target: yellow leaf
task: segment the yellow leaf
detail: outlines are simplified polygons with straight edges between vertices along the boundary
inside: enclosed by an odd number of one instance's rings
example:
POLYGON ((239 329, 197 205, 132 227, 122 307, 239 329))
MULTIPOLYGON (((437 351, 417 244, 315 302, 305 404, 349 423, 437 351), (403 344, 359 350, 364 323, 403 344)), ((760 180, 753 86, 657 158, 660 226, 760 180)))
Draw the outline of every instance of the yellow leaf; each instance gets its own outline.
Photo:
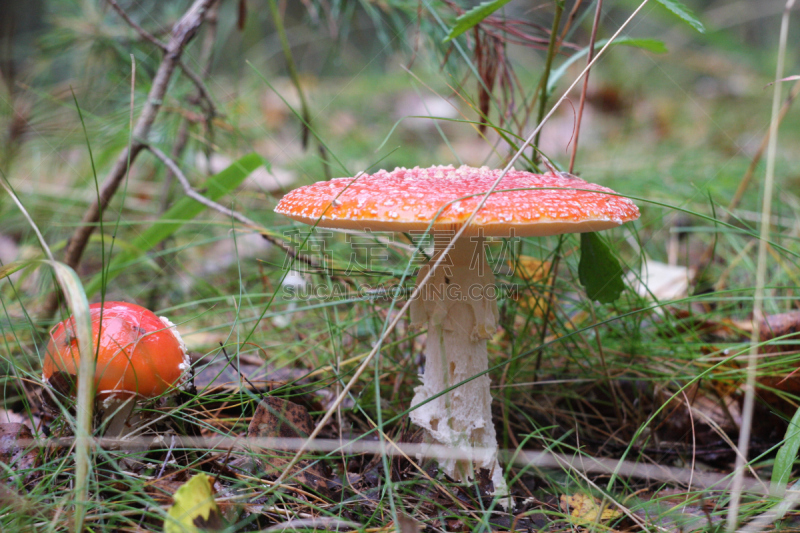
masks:
POLYGON ((516 269, 515 274, 527 281, 532 282, 541 282, 544 278, 550 274, 551 267, 551 263, 546 261, 541 261, 532 257, 521 255, 516 258, 516 263, 510 259, 508 263, 512 270, 516 269))
POLYGON ((212 492, 212 478, 202 473, 194 476, 181 486, 173 496, 174 502, 168 512, 169 519, 165 520, 164 533, 200 533, 204 531, 213 531, 223 529, 222 520, 212 492))
POLYGON ((563 495, 560 498, 562 509, 570 512, 570 516, 582 523, 590 523, 603 522, 617 518, 622 514, 619 510, 601 507, 601 502, 592 496, 580 493, 577 493, 571 496, 563 495))
POLYGON ((549 285, 548 289, 552 287, 552 278, 550 275, 552 266, 550 262, 545 261, 541 261, 532 257, 521 255, 516 258, 516 262, 512 261, 508 262, 510 268, 514 270, 514 274, 525 281, 530 286, 528 295, 523 291, 517 299, 518 302, 523 309, 534 311, 534 316, 541 317, 544 315, 544 310, 550 297, 550 291, 539 287, 545 285, 549 285))

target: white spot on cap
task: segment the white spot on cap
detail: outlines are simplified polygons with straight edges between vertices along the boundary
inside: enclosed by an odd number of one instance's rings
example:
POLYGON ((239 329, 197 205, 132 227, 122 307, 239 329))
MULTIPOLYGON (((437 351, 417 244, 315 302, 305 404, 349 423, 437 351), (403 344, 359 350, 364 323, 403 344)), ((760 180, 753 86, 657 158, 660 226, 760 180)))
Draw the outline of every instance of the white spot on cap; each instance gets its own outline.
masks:
POLYGON ((169 331, 173 333, 178 342, 183 354, 183 362, 179 364, 178 368, 184 373, 178 386, 184 385, 188 380, 188 371, 191 367, 191 360, 188 353, 185 342, 183 340, 175 324, 171 322, 168 318, 161 316, 159 318, 169 331))

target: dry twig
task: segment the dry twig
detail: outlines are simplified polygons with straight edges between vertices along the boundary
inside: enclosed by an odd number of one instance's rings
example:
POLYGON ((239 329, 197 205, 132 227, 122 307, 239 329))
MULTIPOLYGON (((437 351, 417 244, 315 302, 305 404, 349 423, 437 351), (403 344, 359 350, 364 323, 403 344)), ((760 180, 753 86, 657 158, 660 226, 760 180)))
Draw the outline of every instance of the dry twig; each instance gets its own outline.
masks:
MULTIPOLYGON (((100 187, 98 199, 89 206, 82 219, 82 223, 73 233, 68 242, 64 262, 73 269, 77 267, 91 235, 104 210, 127 174, 128 169, 145 145, 141 140, 147 138, 167 92, 169 82, 175 69, 180 65, 180 59, 186 46, 192 39, 203 22, 206 11, 217 0, 196 0, 193 4, 173 27, 169 41, 166 45, 164 57, 155 75, 147 100, 134 128, 130 145, 121 151, 100 187)), ((55 291, 50 297, 42 313, 45 318, 51 318, 58 307, 59 294, 55 291)))
MULTIPOLYGON (((588 86, 589 75, 590 73, 588 70, 584 78, 576 121, 572 152, 569 165, 568 173, 573 173, 577 150, 582 119, 588 86)), ((594 55, 594 49, 602 8, 602 0, 597 0, 594 22, 592 28, 587 58, 587 63, 591 62, 594 55)))
MULTIPOLYGON (((325 269, 323 265, 308 255, 299 253, 296 249, 270 234, 258 223, 238 212, 209 199, 197 192, 175 162, 157 148, 140 140, 139 142, 161 161, 176 178, 181 185, 185 194, 194 200, 258 232, 263 239, 280 248, 294 259, 304 264, 311 269, 318 270, 325 269)), ((332 275, 330 279, 340 279, 332 275)))
MULTIPOLYGON (((145 40, 154 45, 167 55, 170 47, 148 32, 131 18, 117 2, 116 0, 107 0, 111 6, 129 26, 145 40)), ((208 114, 213 118, 217 113, 209 92, 205 86, 203 77, 197 74, 180 59, 178 59, 178 65, 187 77, 195 84, 199 98, 206 103, 208 114)), ((212 8, 218 6, 218 0, 211 0, 208 10, 210 12, 212 8), (215 3, 215 6, 210 5, 215 3)))

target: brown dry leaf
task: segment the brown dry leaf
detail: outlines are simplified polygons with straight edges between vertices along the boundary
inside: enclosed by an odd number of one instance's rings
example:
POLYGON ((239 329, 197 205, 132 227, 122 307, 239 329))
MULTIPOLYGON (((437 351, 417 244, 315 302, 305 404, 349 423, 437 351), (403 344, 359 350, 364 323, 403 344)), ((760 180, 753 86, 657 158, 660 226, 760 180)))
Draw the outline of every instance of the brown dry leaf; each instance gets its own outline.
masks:
MULTIPOLYGON (((766 354, 785 354, 800 351, 800 311, 794 311, 766 316, 760 325, 759 339, 761 343, 773 339, 780 339, 774 343, 765 344, 760 347, 759 352, 766 354)), ((787 396, 800 394, 800 368, 788 366, 781 370, 774 370, 770 375, 758 376, 757 381, 757 395, 773 409, 791 417, 797 408, 796 404, 788 400, 787 396)))
POLYGON ((767 316, 760 325, 760 340, 764 341, 775 338, 784 337, 781 344, 764 346, 763 351, 767 353, 782 351, 795 351, 800 350, 800 311, 797 310, 784 313, 771 315, 767 316))
POLYGON ((600 506, 601 502, 593 496, 581 493, 575 493, 573 496, 561 495, 560 502, 563 511, 569 512, 570 516, 575 519, 580 523, 588 523, 605 522, 620 517, 622 513, 618 510, 600 506))
POLYGON ((26 425, 19 423, 0 423, 0 460, 16 472, 30 470, 34 468, 36 464, 39 452, 38 448, 31 446, 30 443, 34 437, 30 430, 26 425), (27 441, 24 445, 19 441, 27 441))
POLYGON ((449 532, 465 532, 469 530, 463 520, 454 518, 447 518, 445 521, 445 530, 449 532))
MULTIPOLYGON (((264 399, 258 406, 248 429, 248 437, 286 439, 306 438, 313 430, 313 424, 305 407, 277 397, 272 396, 264 399)), ((291 469, 292 473, 290 478, 319 492, 325 494, 329 492, 328 480, 330 476, 325 467, 322 463, 305 460, 301 460, 291 469)), ((288 452, 275 450, 261 451, 264 469, 264 474, 268 477, 277 477, 294 456, 294 452, 288 452), (265 451, 268 456, 263 458, 265 451)))
POLYGON ((7 423, 12 423, 21 424, 27 426, 29 429, 33 427, 38 427, 39 421, 38 417, 34 416, 30 417, 5 409, 0 409, 0 423, 6 424, 7 423))
POLYGON ((509 268, 516 269, 515 274, 527 281, 532 282, 540 282, 548 276, 552 266, 550 262, 546 261, 542 261, 532 257, 522 255, 517 257, 517 262, 509 260, 509 268))
POLYGON ((397 513, 397 530, 401 533, 419 533, 423 529, 421 524, 411 517, 403 513, 397 513))

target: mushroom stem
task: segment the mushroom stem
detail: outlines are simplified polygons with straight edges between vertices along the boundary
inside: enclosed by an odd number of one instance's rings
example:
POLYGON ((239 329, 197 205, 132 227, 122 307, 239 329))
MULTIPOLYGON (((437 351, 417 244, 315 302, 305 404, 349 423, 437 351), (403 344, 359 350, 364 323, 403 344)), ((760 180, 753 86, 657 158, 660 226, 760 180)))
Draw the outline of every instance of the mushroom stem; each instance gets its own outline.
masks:
POLYGON ((124 438, 131 430, 128 421, 133 412, 136 401, 135 396, 129 395, 120 396, 112 394, 101 402, 101 419, 105 424, 104 436, 112 438, 124 438))
MULTIPOLYGON (((428 330, 425 355, 425 369, 411 405, 417 405, 465 380, 488 370, 487 340, 496 331, 498 316, 495 277, 485 259, 483 236, 463 236, 455 242, 411 306, 411 323, 416 326, 427 325, 428 330)), ((473 462, 441 457, 439 464, 442 470, 457 481, 475 479, 477 470, 486 469, 493 483, 495 494, 506 494, 507 490, 497 458, 497 441, 491 413, 490 377, 485 373, 413 410, 410 416, 413 422, 427 430, 432 439, 442 445, 461 450, 483 449, 473 455, 473 462)), ((437 241, 435 258, 422 268, 418 276, 418 283, 424 278, 433 263, 444 251, 446 241, 440 245, 437 241)))

